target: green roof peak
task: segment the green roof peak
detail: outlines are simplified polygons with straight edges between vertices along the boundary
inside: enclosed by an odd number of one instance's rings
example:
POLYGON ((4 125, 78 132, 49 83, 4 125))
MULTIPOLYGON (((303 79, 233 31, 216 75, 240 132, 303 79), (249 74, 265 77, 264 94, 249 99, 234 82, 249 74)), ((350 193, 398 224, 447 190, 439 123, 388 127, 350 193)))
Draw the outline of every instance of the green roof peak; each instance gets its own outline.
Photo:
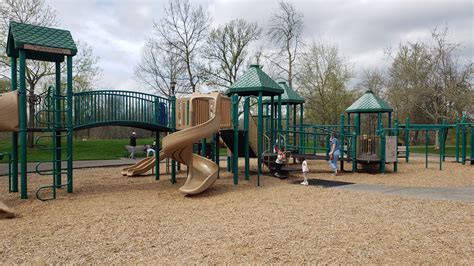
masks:
MULTIPOLYGON (((285 105, 292 104, 301 104, 305 102, 304 98, 301 96, 296 92, 284 81, 280 81, 279 83, 278 81, 279 86, 284 90, 284 92, 281 97, 281 103, 285 105)), ((265 104, 271 104, 271 99, 267 98, 262 102, 265 104)), ((278 104, 277 101, 274 101, 274 104, 278 104)))
POLYGON ((362 96, 349 107, 346 110, 347 113, 372 113, 393 112, 393 108, 386 102, 382 99, 376 95, 371 90, 367 90, 362 96))
POLYGON ((264 96, 272 96, 284 93, 284 90, 259 67, 261 66, 254 64, 252 64, 243 74, 239 79, 226 90, 225 94, 230 95, 234 93, 238 94, 240 96, 250 96, 248 95, 258 96, 261 91, 264 96))
POLYGON ((77 54, 77 48, 70 32, 66 30, 52 28, 11 21, 10 23, 6 50, 7 56, 18 58, 19 56, 19 50, 25 50, 27 59, 58 62, 62 62, 65 55, 73 56, 77 54))

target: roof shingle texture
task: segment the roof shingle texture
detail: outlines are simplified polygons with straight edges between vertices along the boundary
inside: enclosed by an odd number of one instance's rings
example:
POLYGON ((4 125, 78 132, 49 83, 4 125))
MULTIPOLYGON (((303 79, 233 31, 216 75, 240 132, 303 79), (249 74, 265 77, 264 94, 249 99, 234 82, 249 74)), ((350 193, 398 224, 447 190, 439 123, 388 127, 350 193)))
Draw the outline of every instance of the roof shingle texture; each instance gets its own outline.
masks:
POLYGON ((251 65, 249 69, 233 84, 230 87, 225 93, 226 95, 230 95, 234 93, 244 96, 253 95, 258 96, 260 91, 265 96, 269 96, 281 94, 285 91, 272 79, 257 65, 251 65))
POLYGON ((24 44, 40 45, 42 46, 58 48, 67 49, 71 50, 74 56, 77 52, 77 48, 75 43, 70 32, 66 30, 44 27, 11 21, 10 26, 10 34, 12 35, 15 46, 15 49, 22 48, 24 44))
POLYGON ((393 112, 393 108, 386 102, 373 93, 371 90, 369 90, 350 106, 346 110, 347 113, 364 113, 393 112))
MULTIPOLYGON (((281 97, 281 103, 285 105, 290 104, 301 104, 305 102, 304 98, 301 96, 296 92, 285 82, 278 82, 278 84, 283 90, 284 88, 284 92, 281 97)), ((267 98, 262 102, 265 104, 269 104, 271 103, 271 99, 267 98)), ((274 104, 277 104, 277 101, 275 101, 274 104)))

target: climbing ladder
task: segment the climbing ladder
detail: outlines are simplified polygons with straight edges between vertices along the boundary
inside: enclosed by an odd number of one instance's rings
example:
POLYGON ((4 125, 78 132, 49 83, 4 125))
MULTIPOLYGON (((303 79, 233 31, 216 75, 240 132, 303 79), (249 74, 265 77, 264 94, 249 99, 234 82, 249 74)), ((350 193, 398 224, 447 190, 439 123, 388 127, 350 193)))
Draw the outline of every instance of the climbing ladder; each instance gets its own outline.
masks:
POLYGON ((56 199, 57 189, 69 185, 70 179, 66 184, 62 184, 61 176, 68 173, 62 171, 62 162, 67 161, 72 154, 70 153, 63 159, 62 153, 67 147, 62 147, 62 138, 68 138, 73 132, 67 129, 67 113, 72 107, 72 103, 68 101, 67 97, 61 94, 54 86, 50 86, 44 99, 41 110, 35 113, 35 117, 36 123, 41 127, 44 134, 36 138, 35 145, 38 149, 50 151, 52 154, 52 160, 41 161, 36 164, 35 171, 39 176, 52 176, 52 184, 41 185, 36 191, 36 197, 40 200, 44 201, 49 200, 56 199), (51 195, 47 198, 40 192, 51 189, 51 195), (46 170, 42 169, 44 164, 51 164, 51 170, 46 170))

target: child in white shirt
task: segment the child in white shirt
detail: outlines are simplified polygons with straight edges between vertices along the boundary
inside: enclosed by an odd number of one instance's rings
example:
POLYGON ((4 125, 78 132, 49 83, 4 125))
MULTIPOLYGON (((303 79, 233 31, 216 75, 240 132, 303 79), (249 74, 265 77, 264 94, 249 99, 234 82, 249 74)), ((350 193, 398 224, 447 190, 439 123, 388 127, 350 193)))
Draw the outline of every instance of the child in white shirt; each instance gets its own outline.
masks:
POLYGON ((304 180, 301 184, 306 186, 308 185, 307 174, 309 171, 307 164, 307 162, 304 156, 301 158, 302 162, 302 169, 304 180))

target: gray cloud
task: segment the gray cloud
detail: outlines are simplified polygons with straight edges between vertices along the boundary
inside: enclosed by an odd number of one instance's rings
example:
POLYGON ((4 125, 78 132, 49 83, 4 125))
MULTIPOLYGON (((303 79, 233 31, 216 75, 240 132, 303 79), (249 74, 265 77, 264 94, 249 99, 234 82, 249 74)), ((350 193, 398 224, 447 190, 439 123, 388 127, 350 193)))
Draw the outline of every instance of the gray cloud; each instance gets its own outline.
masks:
MULTIPOLYGON (((305 43, 313 40, 334 43, 339 47, 341 52, 354 66, 355 73, 359 74, 363 68, 385 68, 389 63, 383 51, 390 47, 396 48, 398 44, 410 41, 430 40, 430 31, 437 27, 442 27, 447 23, 450 28, 450 38, 453 42, 460 43, 462 49, 460 55, 466 61, 474 61, 474 5, 472 1, 368 1, 325 1, 296 0, 291 1, 304 16, 305 28, 304 35, 305 43)), ((152 33, 152 22, 161 19, 166 1, 141 0, 137 1, 126 0, 116 1, 94 1, 90 0, 78 2, 71 0, 49 0, 49 4, 59 12, 60 26, 71 31, 75 39, 88 42, 93 48, 96 55, 101 57, 100 65, 104 72, 102 80, 99 85, 103 87, 121 89, 136 89, 140 87, 134 79, 133 70, 140 58, 140 51, 147 36, 152 33)), ((227 0, 207 0, 203 1, 193 0, 194 4, 200 4, 211 14, 213 27, 239 17, 256 23, 265 28, 271 14, 277 7, 277 1, 227 0)), ((269 45, 263 39, 259 45, 269 45)))

